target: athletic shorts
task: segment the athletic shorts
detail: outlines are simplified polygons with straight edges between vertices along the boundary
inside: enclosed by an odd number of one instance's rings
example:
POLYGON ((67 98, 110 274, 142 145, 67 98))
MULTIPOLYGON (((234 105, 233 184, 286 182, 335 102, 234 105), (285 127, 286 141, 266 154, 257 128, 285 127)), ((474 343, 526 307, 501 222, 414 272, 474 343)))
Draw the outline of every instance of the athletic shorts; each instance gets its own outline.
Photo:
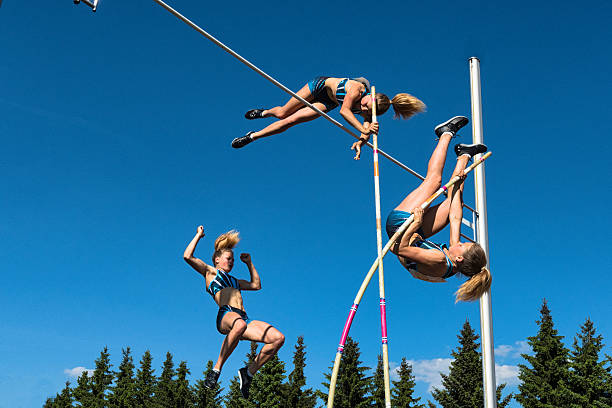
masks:
POLYGON ((217 316, 216 322, 217 330, 222 334, 226 334, 221 331, 221 322, 224 316, 228 312, 234 312, 240 315, 241 319, 244 320, 247 325, 252 321, 249 319, 245 311, 228 305, 220 306, 217 316))
POLYGON ((337 103, 330 98, 325 87, 325 81, 328 77, 319 76, 309 81, 307 84, 311 93, 314 97, 313 102, 319 102, 324 104, 326 108, 326 111, 330 111, 337 107, 339 103, 337 103))
MULTIPOLYGON (((398 230, 401 226, 412 214, 409 212, 398 210, 394 210, 389 213, 386 222, 386 231, 389 238, 398 230)), ((425 238, 424 234, 421 228, 416 232, 424 238, 425 238)))

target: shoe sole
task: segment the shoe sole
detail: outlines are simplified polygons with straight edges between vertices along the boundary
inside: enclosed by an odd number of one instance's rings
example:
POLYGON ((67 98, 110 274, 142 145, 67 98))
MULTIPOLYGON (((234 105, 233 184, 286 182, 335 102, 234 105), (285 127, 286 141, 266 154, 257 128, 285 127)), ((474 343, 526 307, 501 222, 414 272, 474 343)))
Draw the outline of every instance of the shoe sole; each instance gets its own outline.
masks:
POLYGON ((238 374, 240 386, 241 395, 246 399, 246 398, 242 390, 243 384, 242 374, 241 370, 238 370, 238 374))
POLYGON ((462 116, 456 116, 452 118, 441 124, 440 124, 434 128, 434 132, 435 132, 439 129, 443 127, 448 125, 450 123, 456 119, 460 118, 464 118, 467 119, 466 117, 462 116))

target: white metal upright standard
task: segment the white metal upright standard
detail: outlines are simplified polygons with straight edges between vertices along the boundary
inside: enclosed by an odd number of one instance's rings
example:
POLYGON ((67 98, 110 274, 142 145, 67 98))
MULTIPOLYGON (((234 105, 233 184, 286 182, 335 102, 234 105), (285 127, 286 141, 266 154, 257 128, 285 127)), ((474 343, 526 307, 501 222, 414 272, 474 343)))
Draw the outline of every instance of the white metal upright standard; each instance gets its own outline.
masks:
MULTIPOLYGON (((480 306, 482 353, 484 397, 484 408, 497 408, 494 350, 492 318, 491 293, 489 289, 480 299, 480 306)), ((489 261, 487 216, 485 178, 485 166, 480 166, 474 170, 476 209, 477 213, 476 222, 476 240, 483 247, 489 261)), ((472 56, 469 60, 470 70, 471 104, 473 135, 473 143, 483 143, 481 90, 480 73, 480 62, 478 58, 472 56)), ((486 265, 489 269, 490 262, 486 265)))

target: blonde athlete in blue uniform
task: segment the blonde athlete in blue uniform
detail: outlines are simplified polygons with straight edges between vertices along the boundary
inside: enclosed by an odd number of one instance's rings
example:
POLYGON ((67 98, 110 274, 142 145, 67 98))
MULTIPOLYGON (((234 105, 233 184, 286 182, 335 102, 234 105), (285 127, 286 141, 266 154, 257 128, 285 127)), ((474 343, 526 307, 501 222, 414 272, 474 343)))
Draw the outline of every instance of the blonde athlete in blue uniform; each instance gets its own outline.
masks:
POLYGON ((250 365, 239 370, 240 387, 243 397, 248 398, 250 384, 253 376, 268 360, 274 356, 284 343, 285 338, 283 334, 268 323, 250 319, 247 315, 244 308, 241 290, 261 290, 261 284, 259 276, 252 262, 250 254, 244 252, 240 256, 241 261, 245 263, 250 273, 250 281, 238 279, 230 275, 234 262, 233 249, 240 240, 238 232, 230 231, 218 237, 215 241, 215 251, 212 257, 213 266, 208 265, 201 260, 193 256, 196 247, 200 239, 204 237, 204 228, 200 225, 195 236, 184 251, 184 260, 204 277, 206 290, 213 298, 219 307, 216 322, 216 326, 219 333, 226 335, 216 364, 206 377, 204 383, 207 388, 213 388, 216 384, 223 366, 241 339, 265 343, 260 352, 250 365))
MULTIPOLYGON (((351 148, 356 151, 356 159, 359 159, 361 146, 368 140, 370 134, 378 132, 378 124, 371 122, 372 101, 369 81, 364 78, 350 78, 316 77, 299 90, 297 94, 323 112, 328 112, 340 106, 340 113, 343 118, 360 133, 362 140, 355 142, 351 148), (363 123, 355 116, 359 115, 363 118, 363 123)), ((244 115, 249 120, 270 117, 274 117, 278 120, 259 131, 250 131, 244 136, 232 140, 232 147, 240 148, 258 139, 283 132, 294 125, 315 119, 320 115, 297 99, 292 97, 285 105, 267 109, 252 109, 244 115)), ((382 115, 392 106, 395 112, 395 117, 401 117, 407 119, 413 115, 425 110, 425 104, 415 97, 406 93, 400 93, 390 100, 385 94, 376 93, 377 114, 382 115)))
MULTIPOLYGON (((484 251, 478 243, 464 243, 460 241, 460 229, 463 216, 463 205, 462 194, 464 185, 463 180, 453 185, 445 201, 435 206, 424 210, 419 206, 441 187, 442 173, 449 145, 456 132, 468 123, 468 119, 462 116, 457 116, 437 126, 434 131, 440 139, 430 159, 426 177, 420 186, 409 194, 388 216, 386 224, 387 232, 390 238, 413 213, 414 220, 402 236, 391 249, 406 269, 416 278, 431 282, 444 282, 448 278, 458 273, 469 278, 460 287, 456 294, 456 301, 476 301, 491 285, 491 274, 486 267, 487 261, 484 251), (438 232, 450 224, 450 245, 433 243, 427 239, 438 232)), ((464 171, 468 162, 474 155, 486 152, 486 146, 481 144, 474 145, 456 144, 457 162, 452 177, 459 176, 465 178, 464 171)))

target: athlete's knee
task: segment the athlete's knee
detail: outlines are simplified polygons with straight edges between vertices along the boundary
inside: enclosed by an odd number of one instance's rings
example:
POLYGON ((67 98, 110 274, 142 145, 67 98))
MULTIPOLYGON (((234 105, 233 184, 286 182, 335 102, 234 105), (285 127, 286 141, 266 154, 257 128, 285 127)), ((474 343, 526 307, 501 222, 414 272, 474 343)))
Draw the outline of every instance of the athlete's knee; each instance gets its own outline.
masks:
POLYGON ((232 328, 231 331, 232 332, 236 334, 241 335, 245 332, 247 328, 247 324, 244 320, 240 319, 237 319, 234 323, 232 328))
POLYGON ((428 174, 424 182, 437 189, 441 187, 442 179, 442 175, 440 174, 431 174, 433 175, 428 174))
POLYGON ((272 339, 272 345, 273 343, 276 349, 280 349, 284 344, 285 340, 285 336, 281 332, 277 331, 274 335, 272 339))

